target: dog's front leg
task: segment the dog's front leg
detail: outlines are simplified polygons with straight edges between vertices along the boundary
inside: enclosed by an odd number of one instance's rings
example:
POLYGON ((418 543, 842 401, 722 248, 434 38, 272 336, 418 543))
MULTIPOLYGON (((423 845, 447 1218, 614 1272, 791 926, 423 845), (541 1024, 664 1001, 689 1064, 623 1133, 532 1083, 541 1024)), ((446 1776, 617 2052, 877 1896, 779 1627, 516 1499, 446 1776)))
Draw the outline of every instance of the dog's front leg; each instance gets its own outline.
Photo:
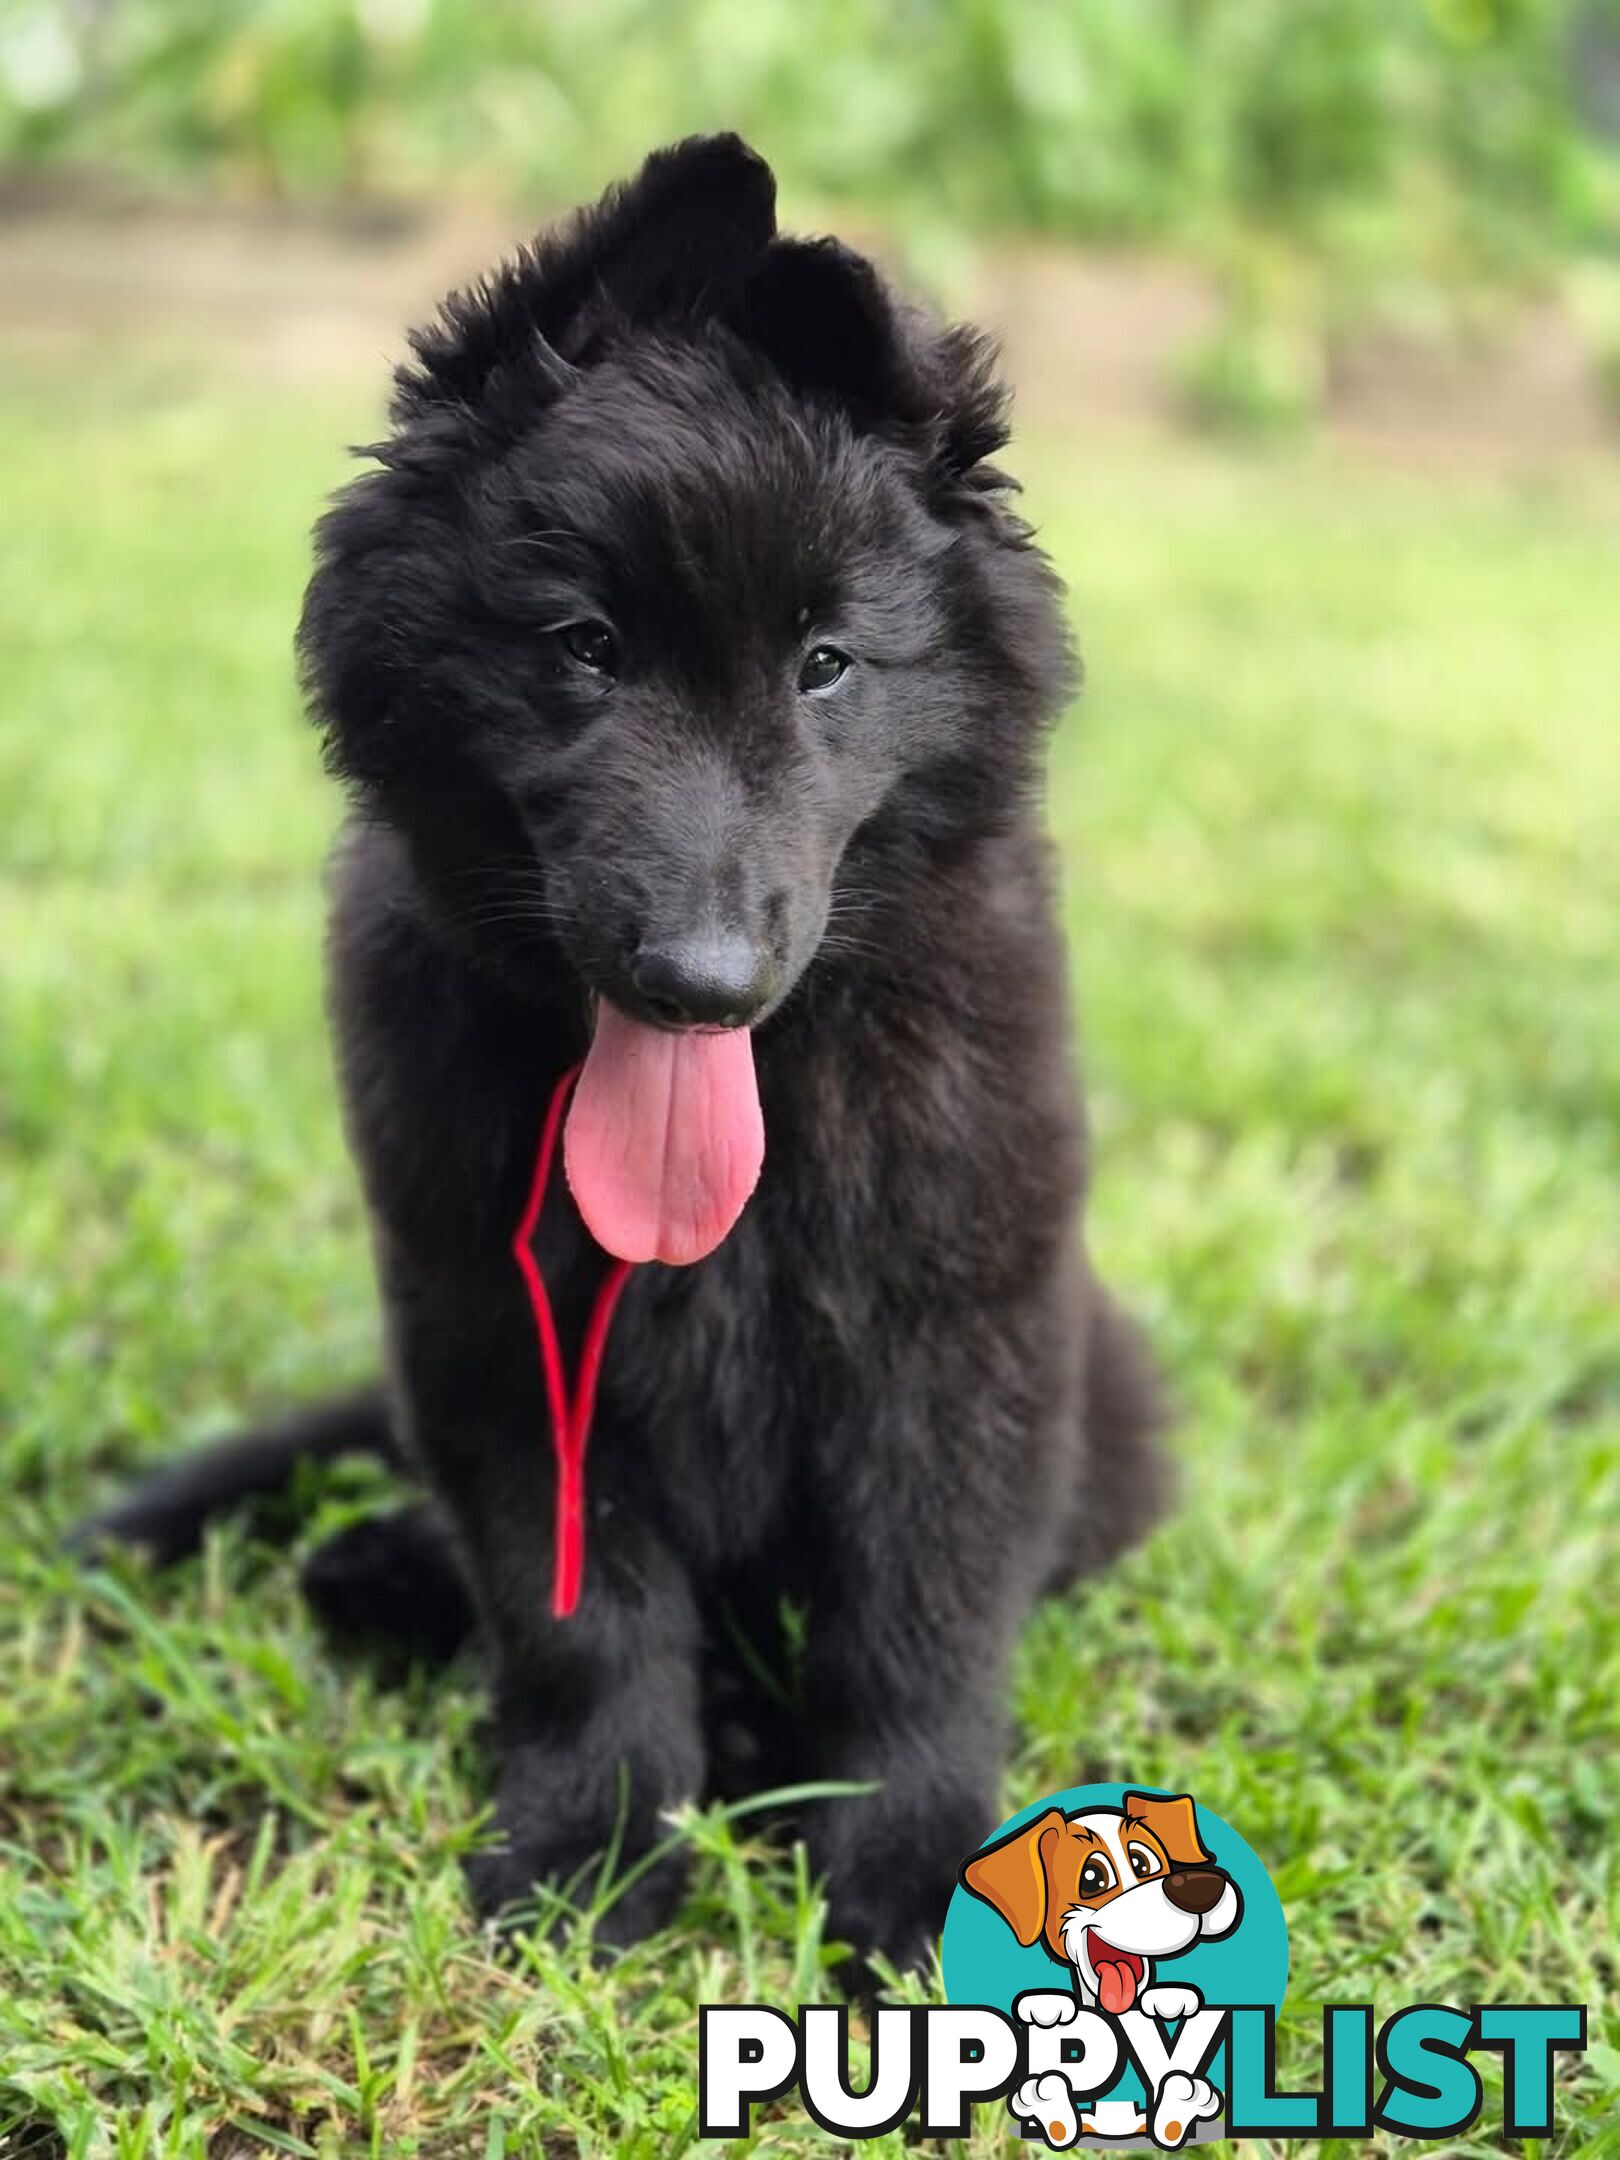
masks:
MULTIPOLYGON (((615 1518, 612 1554, 592 1552, 579 1610, 564 1621, 549 1618, 543 1568, 527 1567, 534 1603, 522 1626, 504 1625, 496 1644, 495 1702, 500 1761, 496 1814, 500 1843, 473 1857, 469 1883, 478 1907, 488 1913, 525 1897, 536 1884, 563 1889, 581 1907, 609 1898, 595 1925, 600 1941, 634 1942, 669 1919, 685 1883, 685 1857, 673 1850, 621 1889, 614 1885, 670 1835, 670 1810, 700 1794, 703 1776, 695 1612, 683 1575, 654 1537, 615 1518)), ((530 1526, 546 1551, 546 1525, 530 1526)))
MULTIPOLYGON (((499 1772, 495 1821, 500 1842, 473 1857, 468 1870, 474 1901, 487 1913, 525 1899, 537 1884, 564 1891, 580 1906, 597 1903, 608 1868, 620 1878, 668 1836, 668 1811, 701 1792, 704 1766, 699 1703, 697 1614, 685 1571, 639 1502, 620 1435, 601 1428, 593 1440, 585 1575, 579 1608, 567 1619, 552 1618, 553 1466, 524 1311, 497 1279, 477 1298, 435 1286, 432 1327, 395 1328, 396 1371, 405 1400, 407 1433, 451 1523, 491 1657, 499 1772)), ((632 1941, 666 1921, 680 1896, 685 1863, 671 1853, 616 1892, 596 1923, 600 1940, 632 1941)))
MULTIPOLYGON (((870 1792, 818 1802, 806 1825, 810 1858, 827 1885, 829 1933, 861 1953, 879 1951, 899 1968, 924 1963, 937 1943, 956 1872, 994 1825, 997 1784, 1005 1752, 1005 1656, 1003 1644, 925 1643, 910 1636, 900 1610, 917 1591, 897 1575, 847 1599, 812 1651, 811 1742, 816 1777, 871 1786, 870 1792)), ((860 1982, 859 1966, 845 1976, 860 1982)))
POLYGON ((860 1952, 880 1951, 898 1966, 923 1962, 936 1944, 956 1872, 993 1826, 1007 1735, 1007 1672, 1011 1647, 1031 1593, 1018 1542, 1042 1516, 1042 1468, 1036 1459, 1009 1476, 1006 1451, 999 1464, 978 1449, 967 1376, 953 1374, 946 1355, 928 1388, 908 1403, 884 1402, 885 1426, 830 1451, 823 1497, 829 1548, 811 1596, 804 1704, 806 1746, 815 1777, 872 1785, 865 1795, 817 1802, 805 1825, 810 1857, 827 1884, 830 1932, 860 1952))

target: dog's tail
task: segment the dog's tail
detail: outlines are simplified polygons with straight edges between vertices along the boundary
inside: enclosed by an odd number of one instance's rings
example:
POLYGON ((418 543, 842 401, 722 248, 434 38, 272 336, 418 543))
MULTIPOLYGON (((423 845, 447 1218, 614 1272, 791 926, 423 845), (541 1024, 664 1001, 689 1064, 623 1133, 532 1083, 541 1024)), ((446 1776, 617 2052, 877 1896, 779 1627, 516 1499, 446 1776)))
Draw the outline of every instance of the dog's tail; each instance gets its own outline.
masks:
POLYGON ((1169 1401, 1142 1330, 1099 1283, 1093 1282, 1089 1294, 1079 1477, 1074 1508, 1056 1563, 1043 1587, 1049 1594, 1101 1569, 1148 1534, 1169 1507, 1175 1494, 1173 1468, 1160 1437, 1171 1421, 1169 1401))
POLYGON ((399 1457, 382 1388, 371 1385, 215 1443, 159 1466, 118 1502, 81 1522, 69 1536, 69 1549, 85 1552, 107 1544, 124 1544, 144 1550, 157 1564, 168 1564, 199 1548, 206 1525, 217 1516, 280 1495, 292 1484, 301 1465, 329 1462, 343 1456, 364 1455, 395 1463, 399 1457))

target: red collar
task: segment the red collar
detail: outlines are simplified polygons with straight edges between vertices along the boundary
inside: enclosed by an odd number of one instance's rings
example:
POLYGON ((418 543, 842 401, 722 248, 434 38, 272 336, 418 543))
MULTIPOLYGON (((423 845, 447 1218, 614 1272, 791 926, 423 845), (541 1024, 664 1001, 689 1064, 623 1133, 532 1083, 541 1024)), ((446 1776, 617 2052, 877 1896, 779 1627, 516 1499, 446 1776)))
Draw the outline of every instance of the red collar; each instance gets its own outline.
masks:
POLYGON ((576 1611, 581 1591, 585 1552, 584 1471, 602 1359, 614 1310, 633 1263, 613 1259, 594 1294, 571 1395, 549 1295, 535 1254, 534 1242, 549 1183, 566 1105, 581 1068, 578 1063, 564 1072, 553 1090, 544 1121, 528 1200, 512 1240, 512 1252, 528 1293, 540 1351, 556 1473, 552 1608, 553 1618, 567 1618, 576 1611))

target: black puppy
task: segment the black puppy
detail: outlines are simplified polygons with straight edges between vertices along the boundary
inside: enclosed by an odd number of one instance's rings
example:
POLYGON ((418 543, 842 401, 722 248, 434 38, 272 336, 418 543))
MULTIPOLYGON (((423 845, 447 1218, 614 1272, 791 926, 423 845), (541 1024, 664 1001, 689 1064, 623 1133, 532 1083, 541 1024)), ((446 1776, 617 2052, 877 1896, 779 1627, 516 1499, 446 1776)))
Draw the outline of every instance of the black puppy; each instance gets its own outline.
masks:
MULTIPOLYGON (((1158 1505, 1152 1381, 1133 1334, 1089 1273, 1080 1227, 1084 1155, 1050 867, 1037 809, 1042 739, 1072 684, 1055 575, 1007 504, 1002 396, 983 340, 900 308, 867 262, 837 244, 776 238, 771 173, 740 141, 690 140, 446 308, 398 375, 390 434, 324 519, 299 640, 311 704, 355 808, 335 869, 331 995, 351 1139, 370 1203, 387 1328, 388 1388, 178 1465, 93 1528, 178 1552, 218 1505, 284 1481, 299 1455, 392 1446, 425 1477, 434 1506, 366 1526, 316 1558, 310 1587, 329 1616, 448 1648, 475 1613, 493 1661, 503 1843, 475 1866, 475 1895, 488 1908, 573 1876, 618 1835, 627 1864, 663 1836, 663 1811, 715 1784, 717 1704, 734 1724, 742 1677, 777 1662, 786 1612, 803 1644, 761 1772, 876 1787, 814 1804, 801 1822, 838 1937, 908 1960, 928 1951, 957 1867, 995 1821, 1010 1648, 1033 1601, 1138 1537, 1158 1505), (635 1262, 604 1352, 590 1443, 583 1595, 573 1617, 553 1616, 556 1480, 535 1317, 512 1246, 558 1079, 584 1060, 532 1245, 571 1373, 613 1254, 635 1262)), ((609 1931, 630 1938, 668 1917, 681 1882, 670 1860, 612 1909, 609 1931)))

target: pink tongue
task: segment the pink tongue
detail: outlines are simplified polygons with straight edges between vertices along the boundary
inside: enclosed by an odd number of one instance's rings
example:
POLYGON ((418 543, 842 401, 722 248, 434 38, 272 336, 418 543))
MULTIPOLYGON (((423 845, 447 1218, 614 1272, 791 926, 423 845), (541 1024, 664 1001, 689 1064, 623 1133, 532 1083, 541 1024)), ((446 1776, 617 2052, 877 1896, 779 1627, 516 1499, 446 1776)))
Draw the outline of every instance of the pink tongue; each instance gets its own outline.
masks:
POLYGON ((748 1030, 674 1033, 635 1022, 604 1001, 599 1006, 594 1038, 571 1103, 564 1135, 565 1168, 574 1199, 591 1234, 606 1251, 624 1260, 687 1264, 703 1258, 728 1235, 758 1181, 765 1140, 748 1030))
POLYGON ((1096 1965, 1099 2001, 1102 2009, 1112 2015, 1121 2015, 1130 2009, 1136 1995, 1136 1982, 1134 1970, 1127 1963, 1110 1961, 1096 1965))

